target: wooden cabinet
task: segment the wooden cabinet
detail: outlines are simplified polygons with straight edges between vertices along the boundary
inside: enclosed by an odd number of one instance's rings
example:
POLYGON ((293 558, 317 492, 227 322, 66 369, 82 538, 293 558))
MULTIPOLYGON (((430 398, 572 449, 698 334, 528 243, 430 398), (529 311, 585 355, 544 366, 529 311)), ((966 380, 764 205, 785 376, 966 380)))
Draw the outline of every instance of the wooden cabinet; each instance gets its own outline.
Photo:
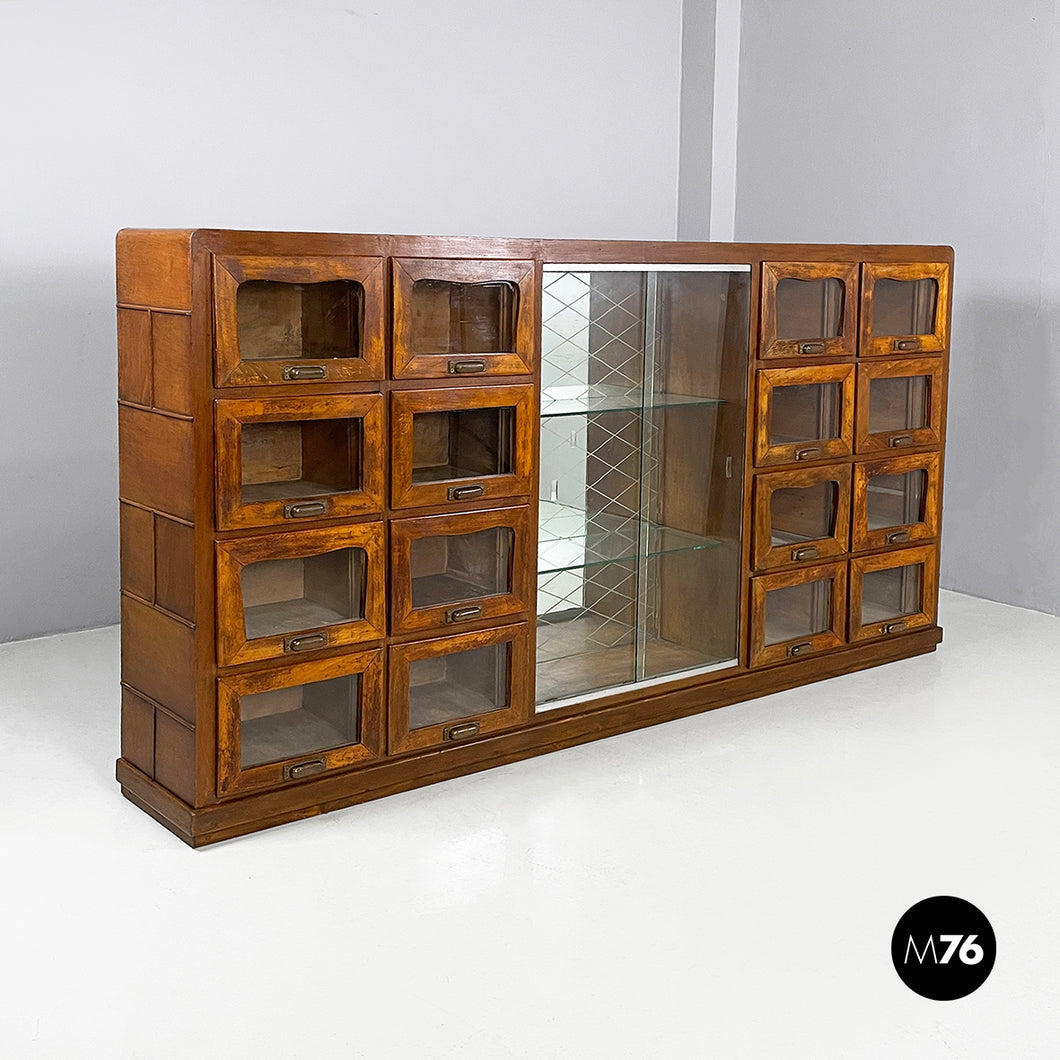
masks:
POLYGON ((949 248, 451 239, 403 236, 134 230, 118 234, 118 317, 122 615, 122 754, 116 770, 124 795, 194 846, 935 648, 952 256, 949 248))

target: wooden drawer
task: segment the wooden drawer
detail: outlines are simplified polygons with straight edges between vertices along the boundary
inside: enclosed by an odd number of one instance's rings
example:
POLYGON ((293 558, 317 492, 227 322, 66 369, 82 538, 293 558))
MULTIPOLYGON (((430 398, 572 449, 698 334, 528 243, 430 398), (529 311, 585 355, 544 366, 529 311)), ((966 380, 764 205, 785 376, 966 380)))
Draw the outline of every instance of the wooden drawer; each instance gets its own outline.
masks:
POLYGON ((801 356, 818 357, 855 356, 857 344, 857 329, 859 268, 857 263, 766 263, 762 267, 760 358, 775 358, 801 356))
POLYGON ((391 394, 391 496, 394 509, 453 503, 456 507, 483 500, 531 495, 532 488, 535 399, 533 385, 523 385, 396 391, 391 394))
POLYGON ((888 264, 864 263, 862 274, 860 353, 864 356, 892 356, 902 353, 923 353, 938 352, 947 349, 950 290, 950 271, 948 265, 940 263, 888 264))
POLYGON ((379 380, 385 378, 385 263, 382 257, 335 256, 331 257, 218 256, 213 259, 216 386, 226 386, 379 380))
POLYGON ((393 754, 435 746, 445 746, 525 723, 532 711, 530 628, 525 622, 510 626, 393 646, 389 650, 388 749, 393 754))
POLYGON ((754 564, 757 571, 789 566, 801 566, 842 555, 848 551, 851 493, 851 473, 849 465, 803 468, 755 475, 754 485, 754 564))
POLYGON ((221 530, 277 524, 296 524, 299 520, 370 514, 382 510, 384 498, 385 462, 382 394, 305 398, 266 398, 254 400, 221 400, 215 401, 217 525, 221 530))
POLYGON ((750 665, 757 666, 805 657, 841 646, 845 639, 847 591, 847 564, 843 562, 762 575, 751 579, 751 634, 750 665))
POLYGON ((534 262, 527 260, 487 260, 394 258, 393 263, 393 371, 396 378, 425 378, 531 374, 534 366, 536 295, 534 262))
POLYGON ((222 796, 295 781, 377 758, 384 753, 383 653, 380 649, 221 678, 217 683, 218 735, 218 794, 222 796))
POLYGON ((855 449, 857 453, 878 452, 912 447, 939 446, 941 439, 943 361, 936 357, 896 359, 862 363, 858 365, 855 428, 855 449))
POLYGON ((476 623, 530 611, 533 605, 533 585, 534 527, 528 506, 391 521, 391 629, 396 633, 452 629, 461 623, 476 623))
POLYGON ((934 624, 936 620, 938 585, 938 554, 935 546, 922 546, 855 558, 850 561, 850 623, 849 638, 852 643, 891 635, 934 624))
POLYGON ((762 466, 840 458, 852 453, 853 438, 855 369, 853 363, 759 370, 757 374, 758 407, 755 446, 755 464, 762 466))
POLYGON ((217 543, 217 611, 218 665, 225 666, 362 643, 384 638, 386 609, 385 528, 381 522, 241 538, 217 543))
POLYGON ((853 497, 852 551, 862 551, 906 544, 937 537, 940 530, 940 456, 932 453, 902 455, 880 460, 855 462, 853 472, 853 497))

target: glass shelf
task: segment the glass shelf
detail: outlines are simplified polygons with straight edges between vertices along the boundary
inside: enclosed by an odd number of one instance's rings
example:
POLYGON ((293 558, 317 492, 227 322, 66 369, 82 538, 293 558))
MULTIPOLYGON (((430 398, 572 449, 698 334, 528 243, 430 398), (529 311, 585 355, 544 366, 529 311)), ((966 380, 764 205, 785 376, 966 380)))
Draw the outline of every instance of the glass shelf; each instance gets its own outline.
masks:
POLYGON ((653 556, 713 548, 721 543, 717 540, 645 522, 635 517, 600 514, 589 516, 584 510, 552 502, 542 501, 538 553, 538 574, 546 574, 579 569, 614 562, 636 560, 638 556, 653 556), (645 535, 647 544, 642 549, 641 542, 645 535))
MULTIPOLYGON (((598 414, 617 411, 638 410, 645 406, 645 396, 642 389, 603 385, 549 386, 542 391, 541 406, 541 418, 565 416, 598 414)), ((723 404, 722 399, 655 392, 647 403, 647 407, 654 409, 681 406, 715 406, 723 404)))

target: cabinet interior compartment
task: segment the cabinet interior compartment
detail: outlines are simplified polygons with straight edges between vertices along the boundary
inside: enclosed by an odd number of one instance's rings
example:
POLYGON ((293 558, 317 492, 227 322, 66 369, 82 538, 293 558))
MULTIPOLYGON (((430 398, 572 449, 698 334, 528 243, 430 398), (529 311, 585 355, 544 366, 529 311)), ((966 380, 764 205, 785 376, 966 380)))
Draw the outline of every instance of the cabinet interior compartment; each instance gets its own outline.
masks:
POLYGON ((243 769, 359 742, 359 710, 360 674, 352 674, 323 680, 239 696, 241 763, 243 769))
POLYGON ((509 527, 492 527, 468 533, 426 536, 413 540, 410 545, 410 560, 412 609, 420 609, 509 593, 512 589, 511 567, 514 544, 514 530, 509 527))
POLYGON ((935 327, 939 288, 938 282, 935 278, 926 277, 917 279, 904 280, 891 278, 877 278, 874 283, 872 301, 872 332, 878 336, 922 335, 933 333, 935 327))
POLYGON ((669 270, 664 266, 544 266, 537 651, 537 709, 659 676, 722 665, 735 659, 737 648, 750 276, 747 266, 703 266, 669 270))
POLYGON ((409 731, 431 727, 460 719, 499 711, 510 705, 511 665, 510 642, 502 642, 411 660, 409 664, 408 721, 409 731))
POLYGON ((774 489, 770 495, 770 538, 773 547, 831 537, 835 534, 840 492, 839 482, 829 480, 808 486, 774 489))
POLYGON ((929 426, 931 376, 922 375, 872 378, 870 382, 868 433, 883 433, 895 431, 922 429, 929 426))
POLYGON ((834 277, 804 279, 787 277, 778 280, 776 290, 776 338, 780 340, 823 339, 839 337, 843 330, 844 284, 834 277))
POLYGON ((240 427, 241 503, 248 504, 263 501, 323 495, 352 491, 361 488, 362 427, 360 419, 310 419, 299 421, 245 422, 240 427))
POLYGON ((865 571, 861 577, 861 607, 860 622, 863 627, 887 620, 915 614, 922 611, 923 563, 912 564, 865 571))
POLYGON ((804 441, 838 439, 841 435, 840 409, 841 391, 839 382, 817 383, 775 386, 772 391, 772 404, 769 428, 769 445, 778 446, 804 441))
POLYGON ((512 352, 515 348, 520 286, 512 281, 459 282, 426 278, 416 280, 411 287, 412 346, 415 353, 476 354, 512 352))
POLYGON ((352 358, 361 357, 365 294, 363 284, 353 280, 337 279, 313 283, 293 283, 268 280, 249 280, 239 283, 236 294, 236 310, 240 358, 249 361, 352 358))
POLYGON ((829 630, 832 624, 834 581, 829 578, 803 582, 769 590, 765 596, 764 644, 768 646, 815 635, 829 630))
POLYGON ((512 474, 515 410, 509 406, 418 412, 413 414, 412 481, 414 485, 448 480, 512 474))
POLYGON ((240 573, 246 639, 284 634, 362 619, 364 615, 365 572, 367 557, 365 549, 350 547, 303 557, 263 560, 245 565, 240 573))
POLYGON ((873 474, 869 476, 865 490, 867 517, 867 529, 871 531, 924 522, 926 517, 925 507, 928 490, 928 471, 924 468, 917 468, 900 474, 873 474))

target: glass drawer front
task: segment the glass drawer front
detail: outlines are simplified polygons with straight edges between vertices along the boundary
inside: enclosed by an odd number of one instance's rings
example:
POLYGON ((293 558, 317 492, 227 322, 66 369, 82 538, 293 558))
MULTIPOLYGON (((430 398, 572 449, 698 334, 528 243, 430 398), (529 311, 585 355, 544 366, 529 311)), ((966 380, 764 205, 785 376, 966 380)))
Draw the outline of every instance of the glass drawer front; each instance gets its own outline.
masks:
POLYGON ((214 261, 217 386, 228 386, 381 379, 385 377, 383 337, 384 297, 384 262, 382 258, 309 258, 296 260, 264 257, 218 257, 214 261))
POLYGON ((764 263, 762 278, 762 340, 760 357, 767 358, 801 356, 817 357, 853 356, 856 349, 858 264, 808 263, 764 263))
POLYGON ((292 520, 363 514, 380 510, 383 499, 382 395, 363 395, 346 397, 333 396, 310 399, 265 399, 258 401, 216 401, 218 471, 217 513, 219 529, 267 525, 292 520))
POLYGON ((532 535, 529 508, 523 507, 392 521, 391 526, 392 572, 392 627, 395 632, 436 629, 463 623, 473 623, 529 610, 531 589, 530 546, 532 535))
POLYGON ((382 755, 382 651, 370 651, 265 671, 240 674, 218 680, 219 752, 218 785, 220 795, 302 779, 382 755))
POLYGON ((815 561, 840 555, 847 551, 850 510, 850 468, 844 467, 802 469, 757 475, 755 481, 754 558, 756 569, 768 569, 815 561))
POLYGON ((854 470, 855 498, 853 532, 853 547, 857 550, 893 546, 935 537, 939 529, 939 457, 934 454, 912 454, 905 456, 856 464, 854 470))
POLYGON ((942 363, 940 358, 920 358, 863 363, 859 366, 855 444, 858 452, 939 444, 942 394, 942 363))
POLYGON ((507 627, 391 646, 389 718, 390 752, 395 753, 436 745, 450 745, 526 721, 529 713, 529 631, 525 622, 507 627))
POLYGON ((758 372, 759 406, 759 422, 756 440, 756 464, 763 465, 811 461, 848 455, 852 448, 854 380, 854 369, 851 364, 794 369, 769 369, 758 372))
POLYGON ((889 264, 865 263, 863 270, 860 354, 865 355, 893 355, 899 353, 938 352, 947 348, 949 309, 949 266, 941 263, 889 264))
POLYGON ((421 391, 401 391, 392 393, 392 504, 397 508, 523 495, 530 494, 530 446, 534 396, 534 387, 529 386, 421 391))
POLYGON ((932 546, 922 546, 851 560, 850 640, 857 641, 892 635, 935 623, 938 583, 937 550, 932 546))
POLYGON ((482 261, 431 259, 394 259, 394 370, 397 377, 431 377, 509 374, 527 374, 533 370, 533 329, 537 303, 532 261, 482 261))
POLYGON ((815 567, 759 576, 752 580, 751 665, 760 665, 808 656, 843 644, 846 608, 846 564, 829 564, 815 567))
POLYGON ((385 634, 384 526, 378 522, 353 526, 238 539, 217 543, 218 581, 218 663, 223 666, 381 639, 385 634))

